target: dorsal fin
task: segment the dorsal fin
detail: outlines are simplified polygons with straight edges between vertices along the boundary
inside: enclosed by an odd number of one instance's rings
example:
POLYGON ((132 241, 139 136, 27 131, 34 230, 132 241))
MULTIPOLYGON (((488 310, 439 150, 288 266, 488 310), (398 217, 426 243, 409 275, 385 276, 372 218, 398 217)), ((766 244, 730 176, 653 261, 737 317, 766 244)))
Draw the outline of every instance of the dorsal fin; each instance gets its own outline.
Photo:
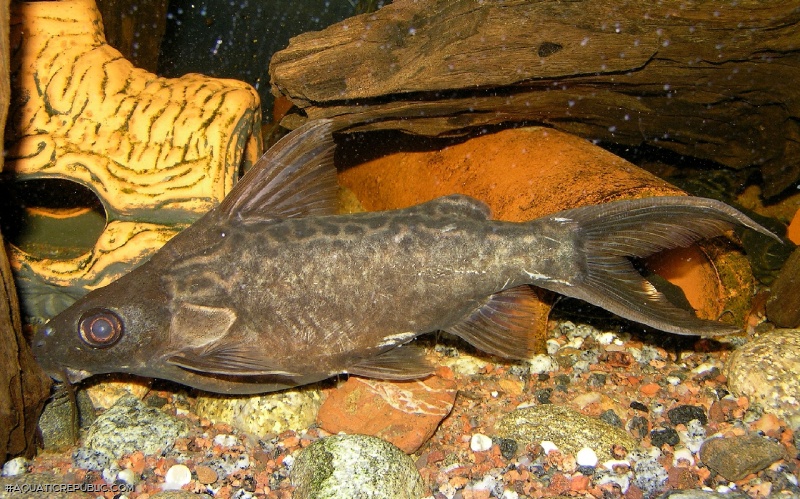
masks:
POLYGON ((332 138, 333 120, 316 120, 305 124, 284 137, 271 147, 239 181, 218 207, 217 212, 223 219, 235 219, 247 223, 272 219, 334 214, 337 206, 337 188, 336 172, 333 162, 334 143, 332 138))
POLYGON ((457 335, 481 351, 506 358, 526 359, 539 352, 535 348, 534 326, 538 315, 538 297, 530 286, 521 286, 502 291, 490 296, 488 301, 460 323, 446 329, 447 332, 457 335))
POLYGON ((409 212, 414 211, 441 217, 451 217, 470 218, 478 220, 486 220, 491 218, 491 210, 484 202, 469 196, 461 194, 452 194, 437 198, 409 208, 406 210, 409 212))

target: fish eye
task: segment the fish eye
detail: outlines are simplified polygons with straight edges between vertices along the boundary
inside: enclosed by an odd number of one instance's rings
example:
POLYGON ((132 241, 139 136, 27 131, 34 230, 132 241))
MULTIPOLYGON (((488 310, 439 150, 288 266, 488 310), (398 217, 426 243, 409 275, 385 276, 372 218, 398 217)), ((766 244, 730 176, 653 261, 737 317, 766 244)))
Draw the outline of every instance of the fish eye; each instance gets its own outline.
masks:
POLYGON ((97 348, 107 348, 114 345, 120 338, 125 330, 122 322, 118 315, 107 309, 99 308, 89 310, 82 315, 79 322, 79 331, 81 339, 90 346, 97 348))

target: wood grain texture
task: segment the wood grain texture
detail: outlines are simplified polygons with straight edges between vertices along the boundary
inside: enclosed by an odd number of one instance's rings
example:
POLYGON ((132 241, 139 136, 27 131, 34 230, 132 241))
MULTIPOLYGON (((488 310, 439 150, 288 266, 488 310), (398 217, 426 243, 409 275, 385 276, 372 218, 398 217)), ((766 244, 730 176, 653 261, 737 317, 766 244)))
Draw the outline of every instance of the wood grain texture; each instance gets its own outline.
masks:
MULTIPOLYGON (((32 456, 36 449, 34 439, 39 416, 49 392, 51 382, 34 360, 22 331, 18 300, 2 237, 0 235, 0 464, 17 455, 32 456)), ((9 24, 9 0, 2 0, 0 4, 0 139, 2 139, 10 99, 9 52, 8 40, 9 24)), ((4 160, 0 158, 0 171, 4 160)))
MULTIPOLYGON (((460 135, 465 128, 514 121, 538 122, 589 138, 631 145, 649 144, 736 168, 759 165, 765 180, 765 194, 772 196, 784 190, 800 177, 800 97, 793 83, 800 79, 800 0, 764 2, 749 0, 732 5, 701 1, 629 2, 610 4, 601 0, 480 2, 473 0, 400 0, 374 13, 353 17, 319 32, 306 33, 292 39, 288 47, 273 57, 270 70, 274 93, 288 96, 310 118, 337 117, 361 130, 398 129, 421 135, 460 135)), ((296 114, 284 121, 294 127, 301 119, 296 114)))

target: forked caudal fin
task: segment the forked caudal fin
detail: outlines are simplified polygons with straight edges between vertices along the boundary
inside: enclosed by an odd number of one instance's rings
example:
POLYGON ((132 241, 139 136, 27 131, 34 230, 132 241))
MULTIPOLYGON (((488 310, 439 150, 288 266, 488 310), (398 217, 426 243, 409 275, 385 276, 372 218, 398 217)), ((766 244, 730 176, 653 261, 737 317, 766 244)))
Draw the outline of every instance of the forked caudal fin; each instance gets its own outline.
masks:
POLYGON ((739 331, 737 327, 714 321, 700 319, 690 312, 674 306, 634 269, 630 258, 643 258, 667 249, 688 246, 697 241, 723 235, 738 224, 779 240, 777 236, 733 208, 721 202, 710 199, 684 196, 627 200, 569 210, 555 214, 548 218, 576 223, 577 248, 585 255, 585 274, 569 286, 556 283, 548 289, 594 304, 622 317, 668 332, 684 335, 719 335, 739 331))

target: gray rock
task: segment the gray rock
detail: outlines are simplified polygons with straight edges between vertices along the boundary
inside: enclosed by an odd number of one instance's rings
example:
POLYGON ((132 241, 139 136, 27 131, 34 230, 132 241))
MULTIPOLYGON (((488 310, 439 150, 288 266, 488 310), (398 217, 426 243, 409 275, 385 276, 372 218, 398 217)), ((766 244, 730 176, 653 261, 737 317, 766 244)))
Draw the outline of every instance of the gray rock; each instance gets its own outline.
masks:
POLYGON ((81 447, 74 450, 72 454, 72 462, 75 467, 93 471, 100 471, 107 467, 111 463, 112 455, 104 450, 91 449, 83 447, 81 447))
POLYGON ((148 456, 171 449, 174 444, 175 439, 185 434, 187 430, 185 423, 172 417, 157 409, 148 407, 135 397, 131 395, 119 398, 116 404, 96 419, 89 429, 83 447, 105 453, 117 458, 138 450, 148 456))
POLYGON ((412 460, 394 445, 375 437, 363 435, 334 435, 317 441, 300 452, 296 459, 291 472, 292 483, 296 487, 294 497, 309 499, 344 499, 359 498, 382 499, 417 499, 425 495, 425 490, 420 476, 412 460))
POLYGON ((737 349, 730 357, 725 367, 725 372, 731 392, 738 396, 745 396, 753 403, 760 404, 768 412, 774 413, 788 422, 796 429, 800 426, 800 401, 797 396, 800 391, 800 330, 792 329, 770 331, 737 349))
POLYGON ((742 436, 722 438, 712 438, 705 441, 700 450, 699 456, 703 464, 729 481, 737 481, 752 473, 762 470, 783 457, 784 449, 782 445, 757 435, 752 434, 742 436))
POLYGON ((658 493, 663 490, 668 478, 668 472, 656 457, 637 451, 628 454, 630 458, 635 461, 633 468, 635 476, 633 483, 645 493, 645 497, 653 497, 658 493))
POLYGON ((519 409, 505 415, 498 423, 496 429, 502 438, 513 438, 523 447, 531 443, 552 440, 562 453, 576 455, 581 448, 588 447, 595 451, 600 460, 612 459, 610 450, 614 444, 621 444, 630 451, 637 447, 637 442, 623 429, 613 426, 598 419, 586 416, 578 412, 562 406, 548 404, 519 409))
POLYGON ((680 405, 669 410, 667 414, 670 421, 673 425, 685 424, 692 420, 699 420, 701 424, 705 425, 707 422, 707 416, 704 408, 700 406, 686 405, 680 405))
POLYGON ((46 405, 39 419, 39 426, 42 436, 44 448, 48 450, 63 450, 74 445, 77 440, 80 428, 88 427, 95 419, 95 412, 90 399, 85 390, 78 390, 75 394, 75 403, 65 387, 56 391, 46 405))

